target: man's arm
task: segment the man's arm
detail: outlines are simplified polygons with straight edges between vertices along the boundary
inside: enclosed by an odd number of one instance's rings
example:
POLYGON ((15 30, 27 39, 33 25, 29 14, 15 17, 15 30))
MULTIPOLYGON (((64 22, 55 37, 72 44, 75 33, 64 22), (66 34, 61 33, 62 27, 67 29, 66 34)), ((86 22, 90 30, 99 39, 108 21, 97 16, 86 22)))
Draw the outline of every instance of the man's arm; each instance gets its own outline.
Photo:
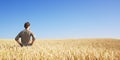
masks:
POLYGON ((22 47, 23 45, 18 41, 20 40, 16 40, 18 44, 22 47))
POLYGON ((34 45, 33 44, 35 40, 35 37, 33 33, 31 33, 32 41, 30 44, 30 45, 34 45))
POLYGON ((23 46, 21 42, 19 40, 20 36, 21 38, 20 33, 16 36, 15 41, 22 47, 23 46))

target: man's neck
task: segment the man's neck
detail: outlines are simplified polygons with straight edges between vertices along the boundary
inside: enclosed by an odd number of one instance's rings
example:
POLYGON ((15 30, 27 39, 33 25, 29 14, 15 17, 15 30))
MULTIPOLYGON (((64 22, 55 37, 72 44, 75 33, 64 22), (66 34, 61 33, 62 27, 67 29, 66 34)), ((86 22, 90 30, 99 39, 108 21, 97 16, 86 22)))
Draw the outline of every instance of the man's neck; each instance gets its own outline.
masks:
POLYGON ((27 29, 24 30, 31 30, 27 28, 27 29))

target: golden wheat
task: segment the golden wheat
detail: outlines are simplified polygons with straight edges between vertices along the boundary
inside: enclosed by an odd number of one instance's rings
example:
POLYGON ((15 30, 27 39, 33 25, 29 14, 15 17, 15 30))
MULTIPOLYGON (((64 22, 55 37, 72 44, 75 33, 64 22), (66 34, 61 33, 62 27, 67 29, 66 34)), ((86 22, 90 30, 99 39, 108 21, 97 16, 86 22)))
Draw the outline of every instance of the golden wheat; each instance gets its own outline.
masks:
POLYGON ((22 48, 13 40, 0 40, 0 60, 120 60, 120 40, 114 39, 69 39, 67 40, 36 40, 33 46, 23 47, 22 48))

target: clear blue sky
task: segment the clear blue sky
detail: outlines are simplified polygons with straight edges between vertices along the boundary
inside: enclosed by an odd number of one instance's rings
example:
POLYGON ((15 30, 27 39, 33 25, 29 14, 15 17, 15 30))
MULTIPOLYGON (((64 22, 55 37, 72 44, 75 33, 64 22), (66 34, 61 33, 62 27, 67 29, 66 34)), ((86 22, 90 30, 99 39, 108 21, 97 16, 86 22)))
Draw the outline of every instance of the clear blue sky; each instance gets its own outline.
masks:
POLYGON ((120 38, 120 0, 0 0, 0 38, 14 38, 20 31, 24 29, 24 27, 23 26, 26 21, 29 21, 31 24, 31 30, 33 31, 37 38, 120 38))

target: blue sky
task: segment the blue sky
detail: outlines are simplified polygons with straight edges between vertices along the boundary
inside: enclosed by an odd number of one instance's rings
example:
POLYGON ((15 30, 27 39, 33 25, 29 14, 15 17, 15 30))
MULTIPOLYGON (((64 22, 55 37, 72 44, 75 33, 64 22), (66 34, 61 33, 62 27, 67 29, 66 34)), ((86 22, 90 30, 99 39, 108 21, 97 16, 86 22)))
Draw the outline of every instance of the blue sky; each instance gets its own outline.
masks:
POLYGON ((0 0, 0 38, 14 38, 20 31, 24 29, 24 27, 23 26, 26 21, 29 21, 31 24, 31 29, 34 33, 36 36, 36 38, 47 38, 45 39, 52 38, 119 38, 120 36, 120 0, 0 0))

